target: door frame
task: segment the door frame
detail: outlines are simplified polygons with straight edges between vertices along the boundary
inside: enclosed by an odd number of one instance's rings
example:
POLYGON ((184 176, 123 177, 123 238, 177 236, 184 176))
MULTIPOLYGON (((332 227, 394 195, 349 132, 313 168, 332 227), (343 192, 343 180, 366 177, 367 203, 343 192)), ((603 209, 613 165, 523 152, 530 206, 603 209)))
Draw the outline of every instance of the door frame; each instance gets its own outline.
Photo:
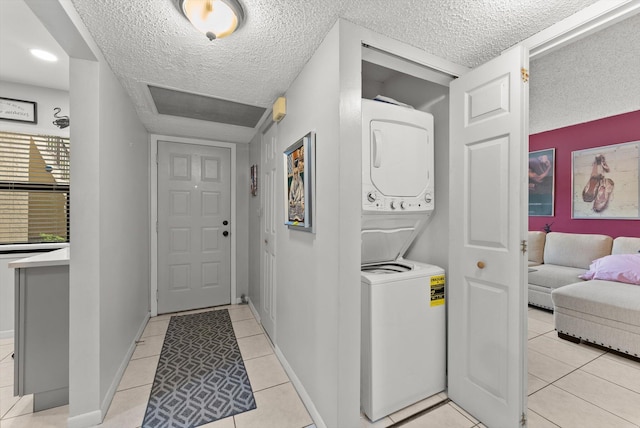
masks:
MULTIPOLYGON (((258 218, 259 228, 260 257, 259 262, 259 280, 258 289, 260 293, 260 297, 258 301, 258 306, 255 311, 259 317, 258 321, 263 325, 262 320, 271 314, 263 313, 265 295, 263 293, 264 287, 265 274, 263 259, 265 251, 264 237, 265 207, 264 199, 266 183, 261 174, 266 173, 265 161, 263 154, 265 140, 264 139, 265 135, 273 129, 276 133, 276 153, 274 161, 276 164, 276 171, 277 173, 279 163, 277 145, 278 147, 277 131, 278 133, 278 122, 268 121, 260 127, 258 134, 260 135, 259 144, 259 157, 258 180, 263 189, 260 193, 259 208, 260 213, 258 218)), ((277 339, 277 319, 272 324, 272 331, 268 332, 264 325, 263 328, 268 337, 275 346, 277 339)), ((278 185, 277 181, 274 177, 273 188, 274 192, 272 195, 275 199, 275 191, 278 185)), ((276 213, 278 205, 274 199, 273 203, 276 213)), ((274 257, 277 258, 275 251, 275 243, 274 246, 274 257)), ((270 291, 275 295, 275 289, 270 291)), ((272 273, 275 276, 277 272, 272 273)), ((276 300, 274 295, 273 301, 276 300)), ((272 287, 276 284, 272 284, 272 287)))
POLYGON ((157 203, 158 199, 158 166, 157 162, 158 150, 158 141, 164 141, 212 147, 229 148, 231 153, 230 178, 231 222, 230 233, 231 243, 230 247, 231 291, 231 304, 239 303, 236 294, 236 222, 237 216, 236 209, 237 167, 236 144, 218 141, 150 134, 149 141, 149 171, 150 195, 149 199, 150 207, 150 222, 149 226, 150 236, 150 308, 151 316, 158 316, 158 304, 157 300, 158 292, 158 241, 157 237, 158 211, 157 203))
POLYGON ((518 43, 529 49, 529 59, 548 53, 602 30, 613 24, 640 13, 640 0, 601 0, 589 6, 518 43))

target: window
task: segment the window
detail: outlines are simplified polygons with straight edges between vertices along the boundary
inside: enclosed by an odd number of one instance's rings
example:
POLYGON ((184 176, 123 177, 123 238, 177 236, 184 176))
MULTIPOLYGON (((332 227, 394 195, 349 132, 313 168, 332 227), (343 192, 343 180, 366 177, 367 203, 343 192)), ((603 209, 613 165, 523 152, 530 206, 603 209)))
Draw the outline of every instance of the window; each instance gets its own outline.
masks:
POLYGON ((69 139, 51 136, 39 136, 4 132, 0 132, 0 244, 36 243, 49 242, 69 242, 69 139))

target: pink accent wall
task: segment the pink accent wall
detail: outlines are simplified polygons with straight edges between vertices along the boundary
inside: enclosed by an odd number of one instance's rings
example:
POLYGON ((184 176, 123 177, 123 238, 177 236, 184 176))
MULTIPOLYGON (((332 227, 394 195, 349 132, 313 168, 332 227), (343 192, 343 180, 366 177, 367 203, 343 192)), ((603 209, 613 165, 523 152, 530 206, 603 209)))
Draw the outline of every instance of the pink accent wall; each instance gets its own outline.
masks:
POLYGON ((624 236, 640 237, 640 220, 571 219, 571 169, 572 151, 640 140, 640 110, 588 122, 535 134, 529 136, 529 151, 536 151, 555 147, 555 215, 547 217, 529 217, 529 230, 542 230, 546 223, 553 223, 551 230, 557 232, 586 233, 594 233, 605 234, 613 237, 624 236))

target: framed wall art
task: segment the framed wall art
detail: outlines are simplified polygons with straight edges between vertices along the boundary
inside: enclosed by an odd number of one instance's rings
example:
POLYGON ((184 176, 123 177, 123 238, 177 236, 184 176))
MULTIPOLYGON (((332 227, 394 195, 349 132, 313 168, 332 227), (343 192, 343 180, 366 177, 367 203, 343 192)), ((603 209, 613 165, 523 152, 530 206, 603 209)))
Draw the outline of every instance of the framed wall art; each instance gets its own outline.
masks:
POLYGON ((572 152, 572 219, 640 219, 640 186, 639 182, 640 160, 640 141, 630 142, 576 151, 572 152))
POLYGON ((258 186, 258 166, 255 164, 251 166, 250 171, 250 187, 251 195, 253 196, 257 196, 258 186))
POLYGON ((290 146, 284 152, 284 165, 285 214, 286 212, 285 224, 291 229, 313 232, 312 209, 313 202, 314 156, 315 136, 315 132, 310 132, 290 146))
POLYGON ((529 164, 528 177, 529 199, 528 210, 529 216, 554 216, 554 210, 555 170, 555 149, 552 148, 529 153, 529 164))
POLYGON ((0 119, 37 124, 37 102, 14 99, 0 97, 0 119))

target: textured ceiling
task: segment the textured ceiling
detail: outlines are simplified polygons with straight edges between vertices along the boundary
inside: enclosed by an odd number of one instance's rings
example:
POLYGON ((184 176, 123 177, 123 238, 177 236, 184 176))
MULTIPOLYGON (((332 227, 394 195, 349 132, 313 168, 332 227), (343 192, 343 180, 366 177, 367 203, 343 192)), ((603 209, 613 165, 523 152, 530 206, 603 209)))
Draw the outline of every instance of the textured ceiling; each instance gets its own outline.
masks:
POLYGON ((339 17, 462 65, 474 67, 498 55, 507 48, 595 2, 597 0, 395 0, 241 0, 246 14, 246 22, 238 32, 230 37, 212 42, 194 29, 178 10, 174 0, 71 0, 114 71, 135 103, 139 116, 149 131, 155 133, 209 138, 238 142, 248 142, 257 131, 253 128, 207 123, 191 119, 162 116, 155 113, 146 88, 147 84, 268 108, 278 96, 284 93, 339 17))
POLYGON ((11 82, 69 91, 69 60, 66 53, 44 27, 25 3, 21 0, 0 0, 0 80, 11 82), (47 62, 37 59, 28 52, 32 47, 54 53, 59 59, 56 63, 47 62))

